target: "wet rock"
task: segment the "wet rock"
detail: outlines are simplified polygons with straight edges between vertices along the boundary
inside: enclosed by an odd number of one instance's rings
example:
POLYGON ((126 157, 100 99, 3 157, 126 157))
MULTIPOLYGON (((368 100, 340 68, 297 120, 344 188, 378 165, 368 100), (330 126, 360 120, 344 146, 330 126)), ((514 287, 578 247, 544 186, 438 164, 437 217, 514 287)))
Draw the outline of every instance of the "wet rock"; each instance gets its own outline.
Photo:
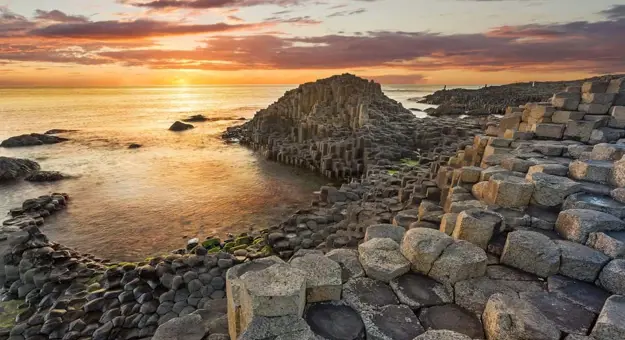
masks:
POLYGON ((171 125, 169 129, 171 131, 179 132, 191 129, 195 128, 194 127, 193 125, 184 123, 179 121, 177 121, 171 125))
POLYGON ((390 285, 402 304, 406 305, 415 310, 424 307, 446 304, 453 301, 453 295, 445 286, 426 276, 419 274, 408 273, 397 278, 391 281, 390 285))
POLYGON ((358 248, 360 263, 368 276, 377 280, 388 282, 397 277, 404 274, 410 270, 410 263, 402 254, 399 250, 399 244, 388 238, 376 238, 361 244, 358 248))
POLYGON ((28 174, 24 179, 24 180, 32 182, 45 182, 58 181, 67 178, 67 176, 57 171, 35 171, 28 174))
POLYGON ((11 180, 24 176, 33 171, 39 170, 40 168, 39 164, 35 162, 30 160, 14 158, 4 157, 0 156, 0 182, 11 180))
POLYGON ((484 333, 482 324, 476 315, 469 311, 455 304, 446 304, 448 305, 435 306, 427 308, 423 308, 419 313, 419 319, 423 327, 427 330, 449 330, 464 334, 473 339, 484 339, 484 333))
POLYGON ((314 333, 326 339, 365 340, 365 329, 364 324, 360 316, 355 310, 348 306, 336 303, 316 303, 309 306, 306 310, 304 318, 314 333))
POLYGON ((55 144, 67 141, 70 139, 44 134, 33 133, 31 134, 26 134, 9 138, 10 139, 5 140, 0 143, 0 147, 10 148, 15 147, 21 147, 42 145, 49 144, 55 144))

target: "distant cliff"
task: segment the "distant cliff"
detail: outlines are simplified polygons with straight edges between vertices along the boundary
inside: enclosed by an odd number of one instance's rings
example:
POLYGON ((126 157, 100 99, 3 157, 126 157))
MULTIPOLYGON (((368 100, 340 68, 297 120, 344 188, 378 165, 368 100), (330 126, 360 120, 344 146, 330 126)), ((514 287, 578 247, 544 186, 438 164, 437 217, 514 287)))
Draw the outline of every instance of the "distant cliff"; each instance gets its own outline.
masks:
POLYGON ((434 93, 423 98, 419 103, 438 105, 443 106, 433 115, 444 115, 452 113, 467 112, 472 115, 489 114, 503 114, 507 106, 517 106, 522 105, 528 102, 538 102, 547 101, 553 94, 569 86, 581 86, 583 82, 587 81, 602 80, 609 80, 623 77, 625 75, 607 75, 603 76, 571 81, 538 82, 516 83, 499 86, 490 86, 476 90, 459 89, 441 90, 434 93))

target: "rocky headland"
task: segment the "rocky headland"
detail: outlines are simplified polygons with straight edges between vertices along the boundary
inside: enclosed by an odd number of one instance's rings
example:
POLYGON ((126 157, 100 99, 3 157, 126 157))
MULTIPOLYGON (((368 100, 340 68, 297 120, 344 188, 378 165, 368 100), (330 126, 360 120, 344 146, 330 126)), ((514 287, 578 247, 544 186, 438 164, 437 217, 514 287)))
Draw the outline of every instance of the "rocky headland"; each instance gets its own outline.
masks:
POLYGON ((615 105, 617 98, 625 93, 625 79, 590 82, 558 92, 548 101, 509 107, 501 121, 439 118, 418 119, 379 91, 379 85, 347 74, 300 86, 242 126, 229 129, 223 137, 235 139, 274 160, 315 171, 331 178, 350 179, 339 187, 323 186, 311 206, 296 212, 279 225, 222 240, 216 237, 190 240, 185 247, 165 255, 134 263, 113 263, 51 242, 41 231, 46 216, 65 207, 68 196, 55 194, 26 201, 21 208, 11 210, 13 232, 1 243, 4 286, 0 311, 15 318, 0 324, 0 339, 142 339, 165 340, 278 339, 491 340, 625 340, 625 165, 625 106, 615 105))
MULTIPOLYGON (((419 100, 420 103, 439 105, 436 109, 427 110, 428 114, 432 116, 462 115, 466 114, 476 116, 492 114, 504 114, 508 106, 518 106, 530 102, 543 102, 548 100, 554 93, 571 86, 580 86, 587 81, 608 81, 621 78, 625 75, 608 75, 587 79, 568 81, 516 83, 499 86, 488 86, 477 90, 459 89, 440 90, 419 100)), ((625 97, 618 103, 625 106, 625 97)))

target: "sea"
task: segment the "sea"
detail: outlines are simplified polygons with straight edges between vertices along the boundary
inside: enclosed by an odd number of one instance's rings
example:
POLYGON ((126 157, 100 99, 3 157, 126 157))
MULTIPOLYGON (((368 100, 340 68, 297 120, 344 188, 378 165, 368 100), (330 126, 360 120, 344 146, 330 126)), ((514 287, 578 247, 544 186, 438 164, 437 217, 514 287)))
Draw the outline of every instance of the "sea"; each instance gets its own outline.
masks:
MULTIPOLYGON (((53 145, 19 148, 0 148, 0 156, 26 158, 38 161, 43 170, 55 170, 71 175, 71 179, 50 183, 33 183, 22 181, 0 184, 0 218, 12 208, 19 207, 24 200, 55 192, 64 192, 70 195, 69 208, 46 219, 44 231, 52 240, 85 252, 118 261, 130 261, 161 254, 185 246, 188 239, 196 237, 221 236, 265 228, 278 223, 298 209, 310 205, 314 192, 329 181, 306 171, 270 162, 243 146, 223 144, 219 135, 229 126, 240 123, 239 118, 252 118, 257 111, 270 105, 295 85, 239 85, 232 86, 147 87, 143 88, 22 88, 0 89, 0 140, 21 134, 58 129, 77 130, 63 135, 72 141, 53 145), (198 113, 217 121, 194 123, 195 129, 179 133, 168 131, 169 126, 175 121, 198 113), (127 149, 130 143, 142 144, 140 149, 127 149)), ((426 116, 421 110, 433 106, 416 103, 416 99, 438 90, 442 86, 395 85, 383 87, 384 92, 420 117, 426 116)))

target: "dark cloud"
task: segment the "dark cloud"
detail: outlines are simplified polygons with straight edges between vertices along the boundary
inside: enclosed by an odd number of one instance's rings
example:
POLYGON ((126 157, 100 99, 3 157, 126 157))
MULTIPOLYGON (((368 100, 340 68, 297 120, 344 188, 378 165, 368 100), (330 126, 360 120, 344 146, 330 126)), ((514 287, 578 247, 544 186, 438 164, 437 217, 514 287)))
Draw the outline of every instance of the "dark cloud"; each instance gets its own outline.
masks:
POLYGON ((78 15, 69 15, 63 12, 58 10, 46 11, 38 9, 35 12, 35 19, 51 21, 65 23, 82 23, 90 21, 87 17, 78 15))
POLYGON ((30 21, 26 18, 9 10, 9 9, 0 5, 0 37, 7 37, 24 34, 24 32, 36 27, 36 24, 30 21))
POLYGON ((329 14, 328 17, 331 17, 348 16, 360 14, 366 12, 366 9, 364 8, 358 8, 360 9, 350 10, 340 11, 329 14))
POLYGON ((613 5, 611 8, 600 12, 600 14, 601 14, 610 19, 618 19, 625 18, 625 5, 613 5))
POLYGON ((119 21, 106 21, 79 23, 65 23, 52 25, 32 30, 29 34, 33 36, 52 38, 70 38, 111 40, 136 39, 169 36, 194 34, 217 33, 231 31, 256 29, 268 25, 268 23, 254 24, 228 24, 224 23, 210 24, 183 24, 171 22, 142 19, 138 20, 125 22, 119 21))
POLYGON ((156 9, 181 8, 192 9, 226 8, 227 7, 248 7, 262 5, 276 5, 284 7, 291 6, 300 5, 307 2, 313 2, 316 0, 155 0, 151 1, 135 0, 119 0, 119 2, 132 5, 132 6, 156 9))

